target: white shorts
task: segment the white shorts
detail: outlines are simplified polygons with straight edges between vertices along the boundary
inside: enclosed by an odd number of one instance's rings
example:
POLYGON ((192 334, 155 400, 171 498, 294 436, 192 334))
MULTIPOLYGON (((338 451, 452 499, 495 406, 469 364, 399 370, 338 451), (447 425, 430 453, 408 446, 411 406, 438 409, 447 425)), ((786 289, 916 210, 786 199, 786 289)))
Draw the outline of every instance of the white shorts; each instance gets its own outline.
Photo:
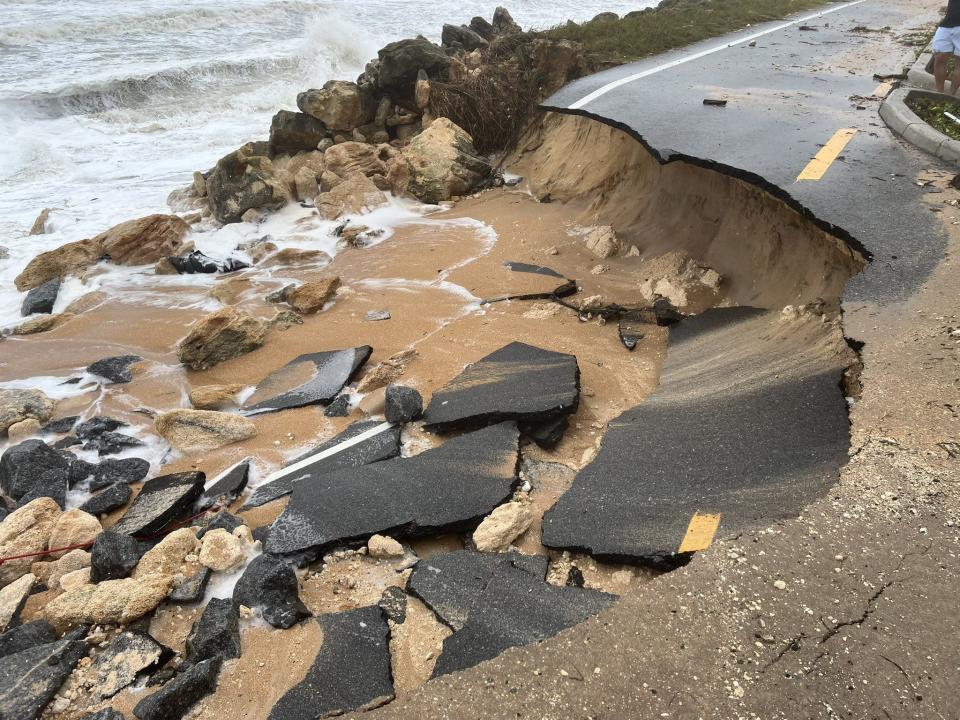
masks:
POLYGON ((960 27, 947 28, 943 27, 939 27, 934 36, 932 44, 932 48, 935 53, 951 53, 960 57, 960 27))

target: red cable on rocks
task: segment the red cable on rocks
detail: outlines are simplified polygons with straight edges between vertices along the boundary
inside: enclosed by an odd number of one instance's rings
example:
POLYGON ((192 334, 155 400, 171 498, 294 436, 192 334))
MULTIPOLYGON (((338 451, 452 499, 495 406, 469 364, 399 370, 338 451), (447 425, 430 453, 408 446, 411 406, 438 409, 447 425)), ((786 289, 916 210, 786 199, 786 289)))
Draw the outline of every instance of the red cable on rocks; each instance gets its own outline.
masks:
MULTIPOLYGON (((75 549, 85 549, 92 546, 93 541, 87 541, 89 542, 34 552, 0 558, 0 566, 8 561, 33 557, 40 557, 59 552, 69 551, 75 549)), ((166 527, 160 531, 147 536, 138 537, 134 536, 136 540, 150 540, 160 536, 168 534, 184 526, 194 520, 208 513, 215 512, 222 509, 217 505, 195 514, 171 526, 166 527)))

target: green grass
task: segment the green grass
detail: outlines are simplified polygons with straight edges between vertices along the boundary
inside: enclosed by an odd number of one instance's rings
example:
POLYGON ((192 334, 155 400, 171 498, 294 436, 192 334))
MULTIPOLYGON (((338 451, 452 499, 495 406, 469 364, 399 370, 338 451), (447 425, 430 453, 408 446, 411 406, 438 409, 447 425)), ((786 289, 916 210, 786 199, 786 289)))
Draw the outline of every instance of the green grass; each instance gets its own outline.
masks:
POLYGON ((544 32, 547 37, 577 41, 583 44, 588 58, 598 65, 618 64, 686 45, 763 22, 782 18, 795 13, 830 4, 827 0, 665 0, 659 7, 629 14, 620 20, 599 20, 577 24, 571 22, 544 32))
POLYGON ((908 107, 932 127, 951 138, 960 141, 960 125, 945 116, 944 112, 949 112, 955 116, 960 117, 960 103, 953 101, 943 101, 920 97, 908 101, 908 107))

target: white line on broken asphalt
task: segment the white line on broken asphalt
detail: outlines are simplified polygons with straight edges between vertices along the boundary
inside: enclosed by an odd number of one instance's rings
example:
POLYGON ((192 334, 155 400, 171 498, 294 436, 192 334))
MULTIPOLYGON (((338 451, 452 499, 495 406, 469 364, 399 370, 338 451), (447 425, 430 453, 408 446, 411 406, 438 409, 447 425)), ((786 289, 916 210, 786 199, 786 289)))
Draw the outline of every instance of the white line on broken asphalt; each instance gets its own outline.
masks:
POLYGON ((862 3, 867 0, 853 0, 842 5, 821 11, 745 36, 737 38, 733 41, 682 57, 647 70, 620 79, 607 84, 587 95, 578 101, 568 106, 569 109, 579 109, 611 91, 626 84, 710 55, 736 45, 750 42, 766 35, 771 34, 798 24, 807 22, 862 3))
POLYGON ((394 427, 392 423, 384 422, 319 453, 310 456, 292 465, 282 469, 264 479, 259 485, 264 485, 287 476, 312 465, 331 456, 350 448, 381 433, 394 427))

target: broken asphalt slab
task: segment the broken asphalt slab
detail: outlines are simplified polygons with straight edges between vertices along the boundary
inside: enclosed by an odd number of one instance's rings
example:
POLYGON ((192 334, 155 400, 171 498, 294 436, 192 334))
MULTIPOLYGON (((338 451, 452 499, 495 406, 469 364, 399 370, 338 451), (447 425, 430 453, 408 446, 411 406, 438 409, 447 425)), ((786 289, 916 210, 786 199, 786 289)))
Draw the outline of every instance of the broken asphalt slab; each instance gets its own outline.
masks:
POLYGON ((828 491, 848 457, 849 431, 846 401, 840 389, 844 362, 831 326, 816 317, 798 321, 784 320, 780 314, 748 308, 711 309, 673 329, 659 389, 611 423, 596 458, 578 473, 571 487, 544 516, 542 542, 551 548, 587 551, 594 556, 627 560, 666 569, 687 561, 690 552, 708 547, 717 531, 725 536, 748 527, 796 515, 808 504, 828 491))
POLYGON ((142 632, 126 631, 116 636, 110 643, 91 663, 90 670, 94 678, 93 690, 100 699, 111 697, 135 681, 139 674, 149 669, 158 667, 166 649, 152 637, 142 632))
POLYGON ((252 415, 318 404, 329 404, 351 380, 372 353, 371 346, 361 346, 352 349, 305 354, 294 359, 259 383, 254 393, 243 407, 243 414, 252 415))
POLYGON ((535 433, 538 427, 556 425, 560 419, 577 411, 580 391, 580 370, 575 356, 546 350, 519 342, 513 342, 469 365, 455 378, 435 392, 424 414, 424 428, 434 433, 475 428, 507 420, 517 421, 522 431, 535 433))
POLYGON ((425 534, 469 527, 510 497, 517 480, 518 432, 514 423, 502 423, 446 441, 443 445, 410 458, 400 458, 333 472, 296 483, 289 504, 270 529, 264 548, 267 553, 285 555, 365 538, 377 533, 386 533, 393 537, 425 534))
POLYGON ((455 632, 444 640, 442 652, 434 669, 434 677, 461 670, 497 656, 508 648, 536 643, 572 626, 601 611, 615 601, 615 596, 579 587, 557 587, 546 582, 547 558, 514 553, 486 554, 464 550, 440 555, 419 562, 410 579, 409 590, 427 604, 455 632))
POLYGON ((81 659, 87 655, 90 647, 82 640, 86 633, 86 628, 79 628, 58 641, 29 648, 0 659, 0 716, 5 720, 33 720, 39 716, 69 676, 81 659))
POLYGON ((376 707, 390 701, 394 696, 389 647, 389 626, 379 606, 369 606, 344 612, 323 615, 317 619, 322 629, 323 643, 305 678, 280 698, 269 714, 269 720, 310 720, 338 715, 351 710, 376 707))
POLYGON ((287 629, 303 618, 310 617, 310 612, 299 598, 299 583, 293 568, 283 560, 267 555, 260 555, 250 562, 235 586, 233 596, 234 604, 259 610, 266 621, 274 627, 287 629))
POLYGON ((198 511, 207 509, 219 504, 228 504, 240 496, 248 484, 250 469, 250 459, 248 458, 230 468, 212 482, 211 486, 207 488, 196 502, 194 509, 198 511))
POLYGON ((502 270, 495 271, 490 279, 496 282, 496 293, 482 300, 482 304, 492 303, 510 300, 526 300, 547 299, 572 295, 577 291, 576 282, 547 267, 519 262, 508 261, 501 266, 508 272, 501 276, 502 270), (500 293, 499 288, 508 288, 500 293))
MULTIPOLYGON (((400 440, 401 428, 396 426, 321 458, 301 470, 267 482, 255 488, 243 509, 256 507, 284 496, 292 492, 295 483, 306 479, 317 478, 325 474, 345 468, 357 467, 396 457, 400 454, 400 440)), ((344 431, 287 464, 288 467, 325 453, 340 445, 349 441, 379 425, 377 421, 358 421, 347 427, 344 431)))
POLYGON ((219 656, 191 666, 166 683, 153 694, 140 701, 133 709, 133 714, 140 720, 181 720, 196 702, 215 690, 222 661, 219 656))
POLYGON ((140 492, 126 512, 112 529, 116 532, 141 537, 157 532, 173 521, 187 516, 190 512, 194 502, 204 491, 205 474, 201 472, 184 472, 156 477, 145 482, 140 492))

